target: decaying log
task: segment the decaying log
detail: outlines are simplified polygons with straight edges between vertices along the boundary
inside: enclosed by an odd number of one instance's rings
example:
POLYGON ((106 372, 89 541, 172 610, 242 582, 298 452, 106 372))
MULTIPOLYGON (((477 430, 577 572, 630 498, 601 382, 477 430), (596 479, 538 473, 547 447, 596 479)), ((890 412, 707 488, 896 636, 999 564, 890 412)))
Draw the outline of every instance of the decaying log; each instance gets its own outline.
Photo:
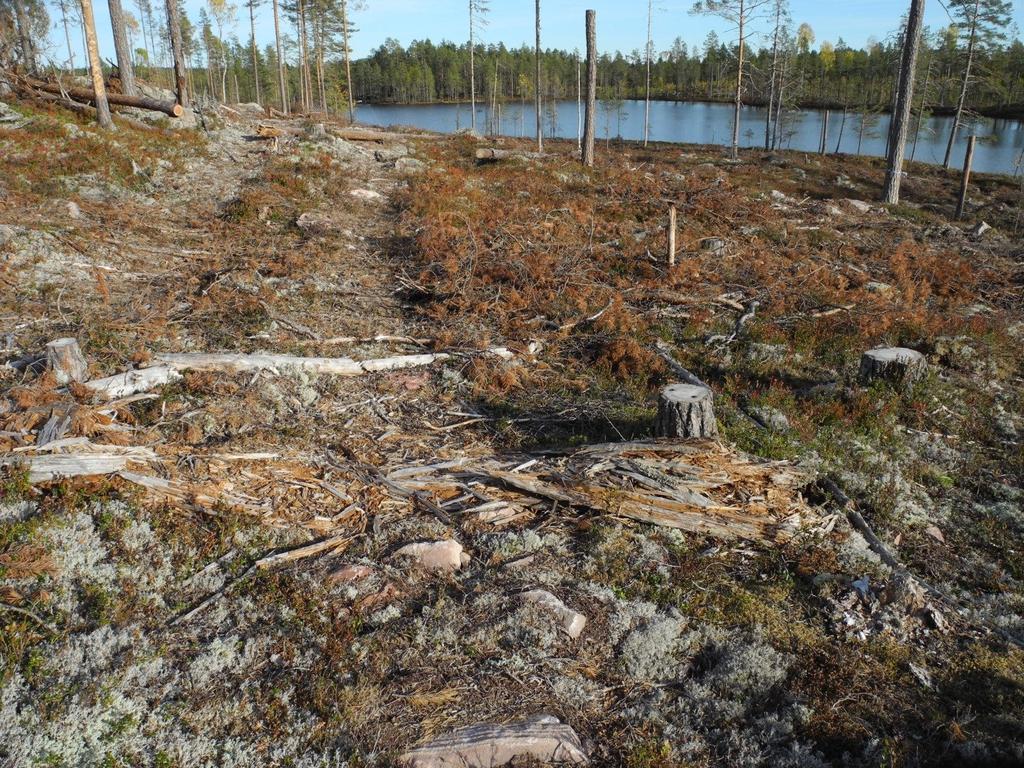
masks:
POLYGON ((540 159, 546 156, 544 153, 509 150, 505 150, 493 148, 480 148, 475 151, 475 159, 479 162, 495 162, 505 160, 529 160, 540 159))
POLYGON ((75 338, 61 338, 50 342, 46 346, 47 362, 48 368, 55 373, 58 384, 65 385, 71 382, 85 382, 88 378, 88 364, 75 338))
MULTIPOLYGON (((111 475, 125 470, 131 462, 144 462, 157 458, 150 449, 136 447, 120 448, 113 446, 103 446, 93 445, 86 441, 75 445, 76 453, 55 453, 39 456, 32 456, 16 453, 0 457, 0 466, 25 469, 28 473, 28 482, 33 483, 47 482, 60 478, 89 477, 111 475)), ((58 442, 51 443, 47 448, 55 447, 58 442)))
POLYGON ((170 366, 156 366, 148 368, 128 371, 88 382, 85 386, 93 391, 95 398, 102 401, 114 400, 130 396, 141 392, 145 392, 181 379, 182 375, 170 366))
POLYGON ((659 393, 658 414, 654 429, 656 436, 679 438, 714 437, 718 434, 713 405, 713 394, 709 388, 693 384, 677 383, 666 387, 659 393))
POLYGON ((358 361, 346 357, 330 358, 267 354, 210 353, 184 353, 176 354, 166 353, 154 355, 153 362, 180 371, 186 370, 215 371, 234 373, 262 370, 280 371, 303 370, 326 375, 350 376, 422 366, 449 359, 450 355, 444 353, 409 355, 358 361))
POLYGON ((883 380, 902 385, 909 386, 922 376, 927 367, 927 361, 923 354, 913 349, 897 347, 893 348, 877 348, 864 353, 860 361, 859 378, 862 384, 869 384, 875 381, 883 380))
POLYGON ((541 715, 521 722, 503 725, 481 724, 460 728, 406 753, 399 758, 399 764, 408 768, 448 768, 455 765, 464 768, 494 768, 518 761, 583 765, 589 762, 578 736, 572 728, 550 715, 541 715))
MULTIPOLYGON (((167 102, 143 96, 130 96, 114 93, 107 93, 107 101, 113 105, 124 106, 163 113, 171 117, 182 117, 184 110, 180 104, 173 102, 167 102)), ((79 102, 90 104, 94 102, 95 95, 91 89, 72 87, 65 87, 55 84, 28 78, 26 84, 37 90, 70 98, 79 102)))

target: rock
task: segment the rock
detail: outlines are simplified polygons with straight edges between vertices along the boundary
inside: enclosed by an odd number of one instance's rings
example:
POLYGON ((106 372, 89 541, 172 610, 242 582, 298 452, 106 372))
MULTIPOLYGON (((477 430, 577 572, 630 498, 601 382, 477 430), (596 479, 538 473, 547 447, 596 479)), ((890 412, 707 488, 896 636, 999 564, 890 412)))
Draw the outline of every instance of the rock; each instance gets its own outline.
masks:
POLYGON ((342 228, 333 220, 329 214, 314 212, 305 212, 298 217, 296 221, 296 225, 302 232, 308 236, 321 236, 333 233, 339 232, 342 228))
POLYGON ((538 606, 553 614, 560 624, 562 630, 572 639, 578 639, 585 627, 587 621, 586 616, 567 607, 561 600, 551 593, 542 589, 537 589, 526 592, 521 595, 522 600, 526 603, 538 606))
POLYGON ((771 190, 770 196, 773 202, 785 205, 793 205, 797 203, 795 199, 778 190, 771 190))
POLYGON ((374 569, 366 565, 354 564, 346 564, 332 571, 327 577, 327 582, 332 585, 347 584, 354 584, 368 578, 374 574, 374 569))
POLYGON ((892 292, 893 288, 891 285, 883 282, 875 281, 869 281, 864 285, 864 289, 868 292, 883 295, 887 295, 892 292))
POLYGON ((870 212, 872 208, 870 204, 864 201, 855 199, 849 199, 849 198, 842 201, 850 208, 861 214, 866 214, 870 212))
POLYGON ((394 162, 400 159, 408 156, 410 152, 408 146, 402 144, 398 144, 385 148, 374 151, 374 159, 381 163, 394 162))
POLYGON ((863 385, 879 380, 886 380, 894 383, 908 385, 919 379, 928 365, 924 355, 915 350, 897 347, 895 348, 877 348, 866 352, 862 355, 859 372, 859 379, 863 385))
POLYGON ((324 123, 314 123, 309 126, 307 133, 307 137, 312 141, 326 141, 332 138, 328 135, 324 123))
POLYGON ((658 413, 654 427, 654 434, 659 437, 684 438, 701 438, 717 436, 717 424, 714 413, 712 391, 706 387, 691 384, 677 383, 666 387, 660 392, 658 402, 658 413))
POLYGON ((480 724, 462 727, 401 755, 399 764, 408 768, 495 768, 517 761, 537 761, 543 764, 551 763, 588 764, 588 758, 575 731, 551 715, 540 715, 520 722, 505 725, 491 724, 480 724))
POLYGON ((458 570, 470 562, 470 556, 464 552, 461 544, 453 539, 444 541, 411 543, 402 547, 394 555, 398 557, 406 557, 412 559, 419 568, 430 571, 453 571, 458 570))
POLYGON ((835 182, 836 186, 848 189, 855 189, 858 187, 846 176, 841 174, 837 178, 835 182))
POLYGON ((700 240, 700 246, 702 250, 712 253, 715 255, 724 255, 726 248, 726 243, 723 239, 715 237, 711 237, 700 240))
POLYGON ((400 172, 411 173, 416 173, 424 171, 427 166, 423 161, 414 158, 406 157, 398 159, 395 163, 395 169, 400 172))
POLYGON ((982 221, 972 229, 971 232, 972 237, 979 239, 985 235, 992 227, 986 221, 982 221))
POLYGON ((69 218, 74 219, 78 219, 82 218, 81 211, 77 203, 70 201, 66 203, 66 211, 69 218))
POLYGON ((785 432, 789 431, 791 427, 787 417, 783 412, 777 409, 766 406, 758 406, 750 408, 750 415, 760 424, 770 431, 777 432, 785 432))
POLYGON ((358 199, 369 201, 380 201, 384 199, 384 197, 381 193, 374 190, 362 189, 355 189, 350 192, 350 195, 358 199))

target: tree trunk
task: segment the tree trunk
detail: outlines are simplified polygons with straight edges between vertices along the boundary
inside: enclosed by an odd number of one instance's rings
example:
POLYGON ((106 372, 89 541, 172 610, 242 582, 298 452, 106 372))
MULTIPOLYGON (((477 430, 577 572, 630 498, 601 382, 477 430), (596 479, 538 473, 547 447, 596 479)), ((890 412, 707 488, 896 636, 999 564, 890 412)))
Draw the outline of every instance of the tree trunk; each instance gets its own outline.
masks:
POLYGON ((346 78, 346 87, 348 95, 348 105, 349 123, 354 125, 355 119, 355 104, 351 72, 351 58, 349 44, 348 0, 341 0, 343 41, 344 51, 344 59, 346 78))
POLYGON ((647 148, 649 139, 651 88, 652 30, 653 0, 648 0, 648 6, 646 54, 645 112, 644 121, 644 139, 643 146, 647 148))
POLYGON ((951 158, 965 105, 968 91, 976 43, 978 18, 981 0, 976 0, 974 14, 971 26, 965 69, 960 92, 947 146, 943 165, 947 170, 950 166, 951 158))
POLYGON ((25 68, 27 72, 34 73, 36 68, 34 45, 31 36, 31 29, 29 19, 24 5, 23 0, 14 0, 14 5, 20 45, 25 68))
POLYGON ((965 158, 958 201, 955 214, 955 219, 958 220, 962 219, 966 204, 973 159, 976 142, 976 136, 972 134, 969 138, 965 158))
POLYGON ((910 385, 922 375, 928 366, 924 355, 915 350, 897 347, 895 348, 877 348, 864 353, 861 359, 859 373, 860 382, 866 385, 879 380, 883 380, 902 385, 910 385))
MULTIPOLYGON (((285 74, 285 62, 283 57, 279 21, 279 15, 278 0, 273 0, 273 11, 275 35, 278 73, 278 81, 282 111, 285 115, 289 115, 289 102, 287 94, 285 74)), ((347 39, 347 29, 346 31, 346 41, 347 39)), ((347 44, 346 46, 346 56, 347 54, 347 44)))
POLYGON ((92 4, 91 0, 81 0, 82 11, 86 40, 90 71, 94 92, 94 97, 97 114, 97 121, 101 128, 111 131, 114 127, 107 99, 103 74, 101 66, 92 4))
POLYGON ((776 17, 773 37, 772 60, 770 75, 771 80, 769 91, 769 100, 765 123, 765 151, 771 149, 771 130, 772 118, 776 94, 776 87, 778 60, 779 38, 781 22, 781 11, 782 7, 781 3, 777 3, 776 8, 776 17))
POLYGON ((735 98, 735 106, 732 135, 732 145, 731 154, 733 159, 738 159, 739 149, 740 116, 741 114, 744 59, 744 28, 746 19, 745 0, 739 0, 738 31, 739 42, 738 47, 738 68, 735 98))
POLYGON ((261 89, 259 72, 257 48, 255 37, 255 31, 254 10, 255 0, 249 0, 248 4, 249 8, 251 35, 251 49, 256 99, 256 103, 262 105, 261 89))
POLYGON ((537 152, 543 152, 542 118, 541 107, 542 102, 541 85, 541 0, 535 0, 535 31, 536 35, 535 50, 535 107, 537 152))
POLYGON ((178 102, 183 108, 188 108, 190 104, 186 78, 185 62, 179 15, 178 0, 166 0, 168 26, 172 52, 175 86, 178 102))
POLYGON ((886 203, 894 204, 899 202, 906 141, 911 115, 916 66, 922 31, 925 0, 911 0, 911 4, 904 42, 904 50, 897 92, 896 107, 892 116, 892 124, 890 134, 890 146, 883 198, 886 203))
POLYGON ((108 0, 108 5, 118 68, 122 86, 122 91, 125 95, 132 96, 137 94, 131 50, 127 38, 121 0, 108 0))
POLYGON ((927 106, 927 97, 933 63, 930 59, 926 72, 926 76, 917 117, 914 134, 914 139, 910 159, 912 163, 915 159, 923 117, 925 111, 927 106))
POLYGON ((473 13, 474 7, 474 0, 469 0, 469 47, 470 81, 471 113, 471 130, 476 133, 476 84, 475 80, 474 19, 473 13))
POLYGON ((61 0, 59 4, 69 57, 69 70, 72 74, 75 68, 74 63, 75 58, 71 42, 67 14, 67 4, 66 0, 61 0))
POLYGON ((658 413, 653 431, 657 437, 684 438, 699 438, 716 437, 718 433, 713 404, 713 396, 711 390, 703 386, 681 383, 676 383, 666 387, 660 392, 658 400, 658 413))
MULTIPOLYGON (((152 111, 161 112, 171 117, 180 117, 183 112, 182 106, 172 102, 166 102, 142 96, 136 96, 132 97, 121 94, 105 94, 105 101, 109 104, 131 107, 152 111)), ((64 87, 30 78, 25 80, 30 87, 40 91, 57 95, 66 95, 74 100, 82 102, 95 103, 97 97, 93 91, 85 88, 64 87)))
POLYGON ((590 167, 594 166, 596 118, 597 57, 596 20, 596 11, 587 9, 586 14, 587 77, 587 90, 582 153, 582 161, 585 166, 590 167))

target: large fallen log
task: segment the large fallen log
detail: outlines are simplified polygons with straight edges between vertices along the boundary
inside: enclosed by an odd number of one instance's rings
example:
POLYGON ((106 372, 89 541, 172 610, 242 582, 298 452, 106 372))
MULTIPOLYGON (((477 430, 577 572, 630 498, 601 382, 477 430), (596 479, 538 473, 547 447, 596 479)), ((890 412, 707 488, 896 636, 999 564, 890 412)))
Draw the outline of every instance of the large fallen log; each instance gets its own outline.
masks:
POLYGON ((346 357, 332 358, 269 354, 205 353, 164 353, 153 356, 152 362, 176 370, 214 371, 234 373, 268 370, 277 372, 291 370, 303 370, 327 375, 354 376, 426 365, 449 359, 451 355, 443 353, 407 355, 359 361, 346 357))
POLYGON ((106 401, 127 397, 141 392, 145 392, 178 380, 182 378, 176 370, 168 366, 156 366, 148 368, 128 371, 88 382, 84 386, 93 391, 96 399, 106 401))
MULTIPOLYGON (((114 105, 131 107, 151 111, 160 112, 171 117, 181 117, 184 111, 181 105, 174 102, 163 101, 143 96, 129 96, 122 94, 107 92, 108 103, 114 105)), ((28 78, 24 81, 32 88, 48 93, 66 97, 82 103, 93 104, 95 100, 95 93, 89 89, 73 87, 65 87, 52 83, 28 78)))

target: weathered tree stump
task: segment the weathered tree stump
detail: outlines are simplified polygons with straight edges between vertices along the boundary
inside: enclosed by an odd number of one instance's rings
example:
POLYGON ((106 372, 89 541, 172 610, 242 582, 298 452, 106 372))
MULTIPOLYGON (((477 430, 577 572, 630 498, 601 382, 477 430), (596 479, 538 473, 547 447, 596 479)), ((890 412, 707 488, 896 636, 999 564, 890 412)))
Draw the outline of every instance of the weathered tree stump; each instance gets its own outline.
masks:
POLYGON ((659 393, 658 414, 655 424, 655 435, 659 437, 688 438, 716 437, 718 433, 713 404, 713 393, 709 388, 692 384, 676 383, 666 387, 659 393))
POLYGON ((875 381, 883 380, 902 385, 908 385, 919 379, 927 367, 927 362, 923 354, 913 349, 897 347, 893 348, 876 348, 863 353, 860 363, 859 380, 864 384, 869 384, 875 381))
POLYGON ((80 349, 77 340, 73 338, 62 338, 49 342, 46 346, 47 363, 49 368, 54 371, 58 384, 65 385, 71 382, 85 382, 88 378, 88 364, 80 349))

